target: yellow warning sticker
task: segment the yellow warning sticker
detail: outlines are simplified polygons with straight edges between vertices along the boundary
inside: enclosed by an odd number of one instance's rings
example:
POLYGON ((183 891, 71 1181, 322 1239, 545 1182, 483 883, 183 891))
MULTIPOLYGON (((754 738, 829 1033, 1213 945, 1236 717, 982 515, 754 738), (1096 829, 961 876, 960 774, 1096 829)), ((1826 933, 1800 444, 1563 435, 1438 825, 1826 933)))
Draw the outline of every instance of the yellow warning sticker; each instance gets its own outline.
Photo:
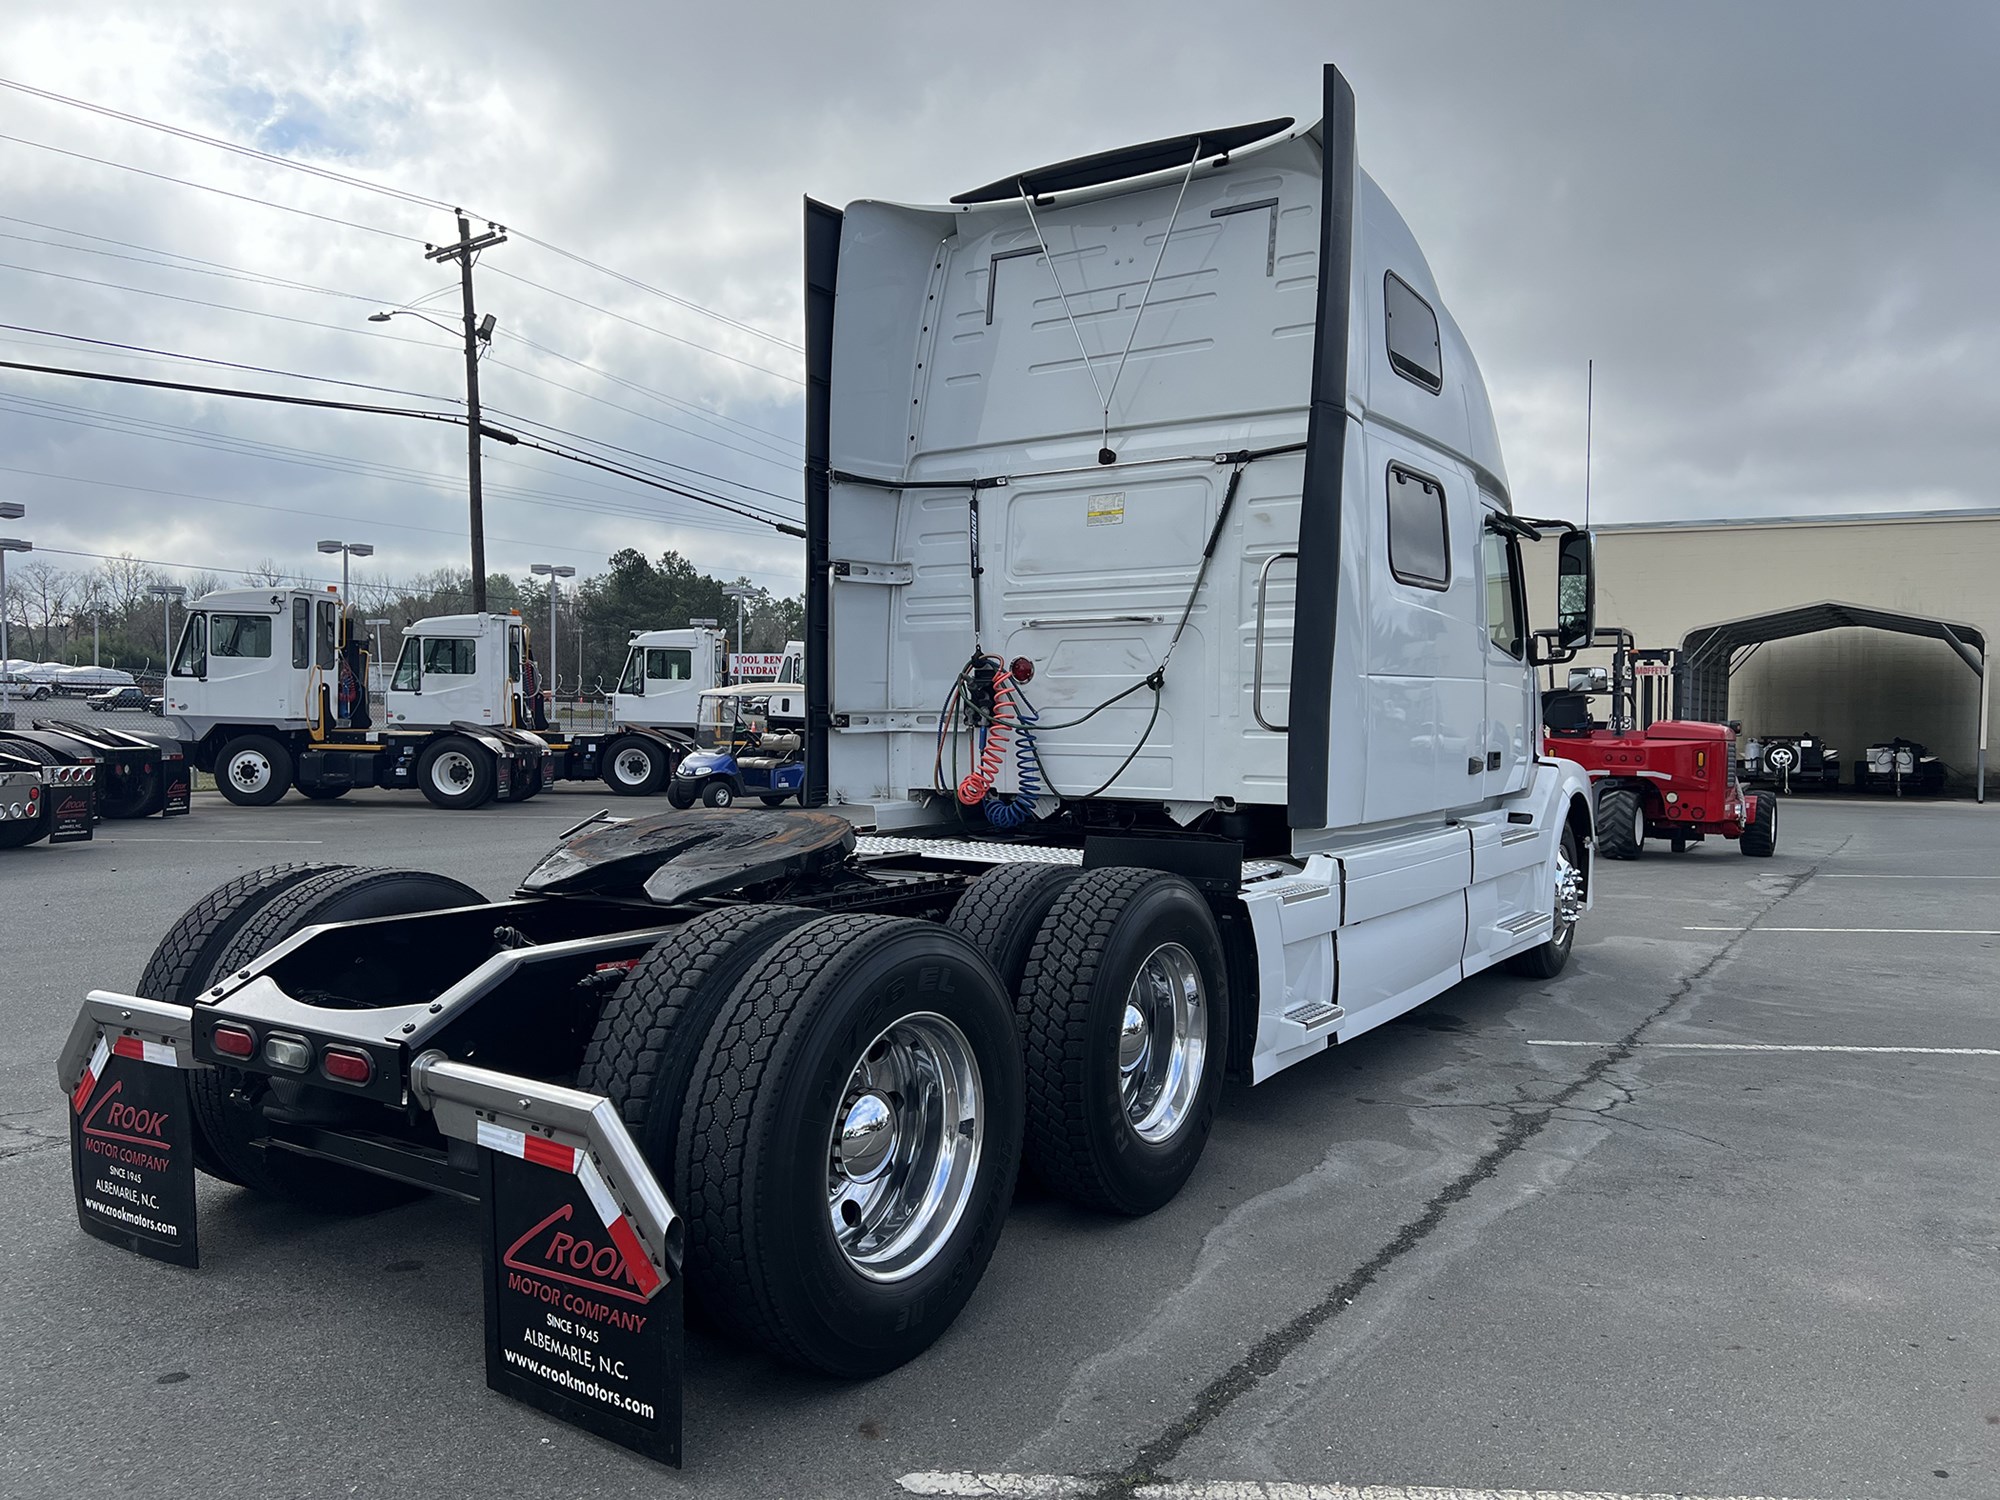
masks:
POLYGON ((1123 492, 1089 495, 1087 503, 1087 526, 1122 525, 1125 507, 1125 496, 1123 492))

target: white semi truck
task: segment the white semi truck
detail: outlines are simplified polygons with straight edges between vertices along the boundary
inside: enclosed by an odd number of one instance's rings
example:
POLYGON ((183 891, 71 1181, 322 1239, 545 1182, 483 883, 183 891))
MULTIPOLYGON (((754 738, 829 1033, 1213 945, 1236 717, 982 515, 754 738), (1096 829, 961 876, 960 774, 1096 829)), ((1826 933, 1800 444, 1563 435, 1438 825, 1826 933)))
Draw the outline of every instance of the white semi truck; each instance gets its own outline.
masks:
MULTIPOLYGON (((240 805, 268 806, 293 788, 313 800, 333 800, 355 787, 417 788, 436 806, 457 809, 528 799, 554 780, 601 779, 618 792, 638 795, 662 788, 693 742, 674 730, 632 724, 603 737, 531 730, 523 694, 524 628, 518 614, 468 614, 423 618, 404 629, 380 724, 341 712, 340 665, 346 647, 337 595, 280 587, 223 590, 192 602, 164 689, 163 717, 197 768, 212 773, 223 796, 240 805)), ((351 680, 368 682, 365 654, 351 680)))
MULTIPOLYGON (((1564 967, 1592 886, 1590 789, 1577 766, 1541 754, 1534 667, 1590 640, 1592 559, 1586 534, 1514 515, 1484 383, 1406 223, 1356 163, 1352 93, 1329 67, 1322 121, 1266 120, 1025 171, 937 206, 807 204, 805 809, 691 811, 580 826, 502 903, 420 872, 284 867, 224 886, 166 937, 135 996, 93 994, 62 1057, 61 1083, 84 1098, 104 1038, 161 1047, 192 1091, 195 1156, 222 1177, 318 1204, 379 1202, 390 1181, 480 1196, 487 1210, 489 1381, 665 1457, 679 1408, 665 1376, 605 1387, 588 1402, 522 1373, 536 1337, 508 1309, 585 1272, 657 1314, 684 1294, 782 1359, 855 1378, 908 1361, 949 1328, 993 1254, 1023 1160, 1052 1191, 1106 1213, 1143 1214, 1171 1200, 1198 1167, 1226 1071, 1255 1082, 1316 1058, 1495 964, 1544 980, 1564 967), (1524 544, 1559 531, 1560 616, 1540 643, 1525 614, 1524 544)), ((166 1254, 80 1208, 93 1231, 166 1254)))

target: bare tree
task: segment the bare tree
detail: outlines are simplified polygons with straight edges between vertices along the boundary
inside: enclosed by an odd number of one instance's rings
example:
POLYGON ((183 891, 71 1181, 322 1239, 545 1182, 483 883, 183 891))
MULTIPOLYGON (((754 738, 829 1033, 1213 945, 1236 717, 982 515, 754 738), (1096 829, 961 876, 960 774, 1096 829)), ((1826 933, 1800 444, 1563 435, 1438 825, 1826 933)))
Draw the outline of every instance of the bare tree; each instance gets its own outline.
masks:
POLYGON ((22 616, 28 628, 30 645, 35 645, 40 659, 51 659, 57 648, 56 636, 59 624, 66 621, 79 581, 75 574, 39 557, 19 570, 19 582, 14 586, 21 599, 22 616))
POLYGON ((240 572, 244 580, 249 586, 279 587, 288 585, 292 575, 267 556, 240 572))

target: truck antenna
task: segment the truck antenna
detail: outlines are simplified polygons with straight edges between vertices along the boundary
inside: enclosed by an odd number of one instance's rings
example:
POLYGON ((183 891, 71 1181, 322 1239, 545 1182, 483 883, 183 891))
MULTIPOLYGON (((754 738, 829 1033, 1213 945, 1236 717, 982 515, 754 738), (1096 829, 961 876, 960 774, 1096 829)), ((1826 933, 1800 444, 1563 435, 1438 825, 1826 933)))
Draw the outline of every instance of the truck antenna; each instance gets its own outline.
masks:
POLYGON ((1584 528, 1587 532, 1590 526, 1592 433, 1594 398, 1594 360, 1587 360, 1586 427, 1586 459, 1585 482, 1584 528))

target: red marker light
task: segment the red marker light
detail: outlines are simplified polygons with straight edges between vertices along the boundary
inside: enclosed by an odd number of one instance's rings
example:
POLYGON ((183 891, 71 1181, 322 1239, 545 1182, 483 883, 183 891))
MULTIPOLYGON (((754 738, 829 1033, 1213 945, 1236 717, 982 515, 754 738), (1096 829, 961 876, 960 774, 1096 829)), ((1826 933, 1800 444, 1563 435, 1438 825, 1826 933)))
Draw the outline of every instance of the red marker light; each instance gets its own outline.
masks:
POLYGON ((245 1028, 229 1025, 218 1025, 211 1034, 212 1045, 218 1053, 228 1056, 246 1058, 253 1056, 257 1049, 256 1039, 253 1033, 245 1028))
POLYGON ((1034 665, 1027 657, 1016 657, 1010 662, 1008 670, 1011 676, 1018 682, 1025 683, 1032 681, 1034 674, 1034 665))
POLYGON ((372 1060, 365 1052, 337 1047, 328 1047, 322 1055, 322 1069, 329 1078, 361 1086, 368 1084, 372 1078, 372 1060))

